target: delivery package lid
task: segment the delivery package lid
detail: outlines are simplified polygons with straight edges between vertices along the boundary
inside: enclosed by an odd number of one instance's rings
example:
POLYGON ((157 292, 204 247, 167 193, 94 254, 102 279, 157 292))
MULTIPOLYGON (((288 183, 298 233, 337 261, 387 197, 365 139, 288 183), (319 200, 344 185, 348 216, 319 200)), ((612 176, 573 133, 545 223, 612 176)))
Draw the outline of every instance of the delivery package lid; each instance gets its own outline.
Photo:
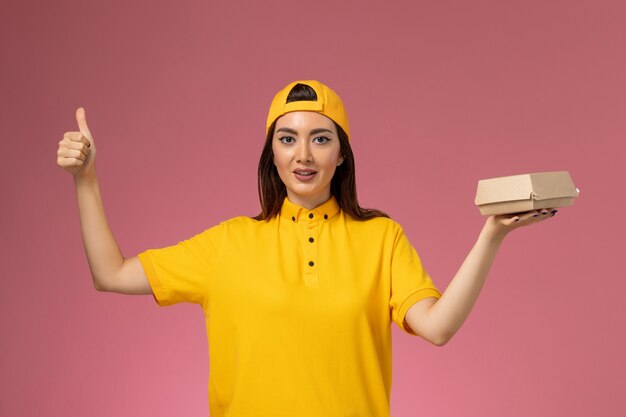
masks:
POLYGON ((480 208, 483 214, 509 213, 522 210, 531 210, 544 207, 543 201, 561 206, 573 204, 573 199, 579 196, 579 192, 567 171, 556 171, 524 174, 480 180, 478 184, 475 202, 480 208))

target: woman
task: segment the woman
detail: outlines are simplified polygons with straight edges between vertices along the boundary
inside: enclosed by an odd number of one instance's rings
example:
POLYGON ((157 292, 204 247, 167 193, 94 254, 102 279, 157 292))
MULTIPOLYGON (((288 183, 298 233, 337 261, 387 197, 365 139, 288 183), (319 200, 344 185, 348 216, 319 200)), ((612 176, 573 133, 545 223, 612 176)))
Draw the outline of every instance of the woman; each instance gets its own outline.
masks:
POLYGON ((186 301, 200 304, 205 313, 210 353, 209 399, 211 416, 389 416, 391 381, 391 320, 408 334, 417 335, 439 346, 449 341, 467 317, 476 300, 502 240, 513 229, 552 217, 549 210, 488 218, 478 240, 445 292, 441 295, 422 266, 419 258, 400 226, 379 210, 364 209, 358 206, 348 120, 342 101, 330 88, 314 80, 292 82, 275 95, 268 114, 266 142, 260 159, 258 183, 262 211, 256 218, 235 217, 173 246, 146 251, 124 260, 108 226, 99 193, 94 164, 96 150, 82 108, 77 110, 78 132, 67 132, 59 143, 58 165, 74 175, 84 243, 96 290, 132 294, 153 294, 160 306, 186 301))

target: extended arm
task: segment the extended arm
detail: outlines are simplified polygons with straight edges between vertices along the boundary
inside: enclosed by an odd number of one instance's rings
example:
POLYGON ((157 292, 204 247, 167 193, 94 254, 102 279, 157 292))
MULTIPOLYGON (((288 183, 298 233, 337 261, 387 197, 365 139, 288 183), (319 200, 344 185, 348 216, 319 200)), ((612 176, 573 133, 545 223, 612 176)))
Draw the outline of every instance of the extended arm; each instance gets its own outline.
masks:
POLYGON ((419 335, 432 343, 440 346, 448 342, 459 329, 470 313, 478 297, 498 251, 506 235, 515 228, 539 222, 554 216, 551 208, 519 215, 489 216, 476 242, 453 279, 439 300, 432 298, 427 298, 416 303, 408 310, 405 319, 411 328, 419 335))
POLYGON ((95 169, 95 144, 87 126, 84 110, 79 108, 76 115, 80 132, 67 132, 59 143, 59 148, 57 154, 57 164, 62 168, 73 175, 77 198, 83 242, 92 275, 94 286, 97 290, 133 294, 152 294, 151 288, 142 266, 137 257, 125 259, 120 250, 107 222, 95 169))

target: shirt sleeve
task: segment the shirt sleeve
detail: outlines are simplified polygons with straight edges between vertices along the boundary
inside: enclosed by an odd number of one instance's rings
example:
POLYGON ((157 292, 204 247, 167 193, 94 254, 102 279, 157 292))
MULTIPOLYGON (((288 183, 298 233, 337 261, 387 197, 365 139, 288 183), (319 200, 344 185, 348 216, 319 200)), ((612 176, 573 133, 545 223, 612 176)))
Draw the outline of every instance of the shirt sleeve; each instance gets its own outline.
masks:
POLYGON ((221 239, 221 227, 218 225, 172 246, 156 249, 149 249, 137 255, 147 276, 156 301, 161 306, 169 305, 183 302, 191 302, 205 306, 210 290, 210 283, 219 254, 221 239))
POLYGON ((432 297, 439 298, 442 296, 433 283, 431 278, 424 269, 416 251, 409 241, 402 228, 399 227, 394 244, 391 263, 391 287, 390 304, 392 319, 402 330, 411 335, 416 335, 405 320, 405 316, 409 308, 417 302, 425 298, 432 297))

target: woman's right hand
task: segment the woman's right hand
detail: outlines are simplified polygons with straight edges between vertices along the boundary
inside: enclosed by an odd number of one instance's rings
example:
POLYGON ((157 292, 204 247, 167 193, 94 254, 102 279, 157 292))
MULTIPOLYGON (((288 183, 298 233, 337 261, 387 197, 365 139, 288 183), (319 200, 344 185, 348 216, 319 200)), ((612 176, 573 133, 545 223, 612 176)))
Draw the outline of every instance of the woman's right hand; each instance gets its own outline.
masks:
POLYGON ((81 180, 95 177, 95 162, 96 150, 94 141, 89 129, 86 121, 85 110, 81 107, 76 110, 76 118, 79 131, 72 131, 64 133, 63 138, 59 141, 59 145, 57 153, 57 165, 73 175, 75 180, 81 180))

